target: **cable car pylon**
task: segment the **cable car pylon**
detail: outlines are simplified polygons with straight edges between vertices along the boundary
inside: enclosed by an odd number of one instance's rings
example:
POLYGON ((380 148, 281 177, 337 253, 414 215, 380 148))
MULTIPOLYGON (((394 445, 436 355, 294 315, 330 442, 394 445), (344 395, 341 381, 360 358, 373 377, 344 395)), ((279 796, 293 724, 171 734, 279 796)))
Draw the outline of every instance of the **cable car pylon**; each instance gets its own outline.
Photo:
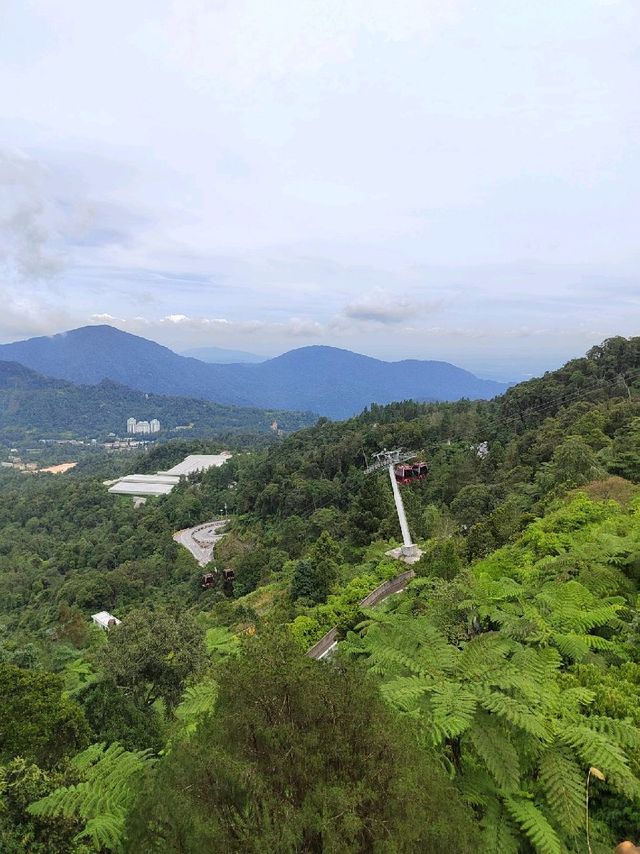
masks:
POLYGON ((418 561, 422 554, 418 546, 412 542, 403 502, 396 475, 396 466, 409 460, 416 456, 415 452, 405 451, 401 448, 390 450, 385 449, 373 455, 375 461, 365 469, 365 475, 375 474, 383 469, 387 469, 391 483, 403 541, 403 545, 398 549, 392 549, 386 554, 410 564, 418 561))

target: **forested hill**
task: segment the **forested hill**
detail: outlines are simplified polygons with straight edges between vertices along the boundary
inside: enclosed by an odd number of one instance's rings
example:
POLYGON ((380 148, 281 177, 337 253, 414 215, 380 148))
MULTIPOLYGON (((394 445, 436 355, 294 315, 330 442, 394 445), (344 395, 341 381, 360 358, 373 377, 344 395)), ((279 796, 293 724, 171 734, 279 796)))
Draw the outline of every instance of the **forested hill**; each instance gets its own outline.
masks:
POLYGON ((220 435, 239 433, 270 433, 272 423, 277 420, 278 428, 288 432, 312 423, 317 418, 312 414, 221 405, 204 400, 142 393, 108 380, 95 385, 78 385, 44 376, 17 363, 0 362, 0 438, 14 442, 26 437, 105 437, 108 433, 126 434, 126 418, 135 417, 139 420, 160 419, 164 437, 178 426, 189 426, 189 436, 220 435))
POLYGON ((95 384, 106 378, 142 391, 207 399, 224 404, 316 412, 336 419, 355 415, 372 402, 385 403, 398 399, 437 400, 455 400, 461 398, 491 398, 505 389, 505 384, 480 379, 469 372, 445 362, 408 360, 397 362, 387 362, 332 347, 304 347, 258 364, 212 364, 179 355, 156 343, 105 325, 84 327, 57 335, 0 345, 0 358, 16 361, 42 373, 78 383, 95 384))
MULTIPOLYGON (((614 338, 564 367, 488 401, 376 406, 342 424, 322 419, 270 448, 237 454, 222 467, 196 476, 140 508, 109 494, 97 477, 0 474, 0 850, 61 854, 169 851, 369 852, 374 850, 517 854, 604 854, 640 828, 640 339, 614 338), (406 568, 385 554, 400 538, 387 474, 363 475, 372 453, 384 447, 409 447, 430 466, 426 479, 401 486, 412 534, 424 553, 405 592, 364 613, 359 603, 371 591, 406 568), (203 569, 171 538, 174 531, 217 516, 224 507, 232 518, 203 587, 203 569), (339 645, 334 658, 315 663, 304 652, 334 626, 339 645), (89 615, 106 608, 123 622, 106 633, 91 627, 89 615)), ((165 469, 189 449, 168 442, 131 466, 165 469)))

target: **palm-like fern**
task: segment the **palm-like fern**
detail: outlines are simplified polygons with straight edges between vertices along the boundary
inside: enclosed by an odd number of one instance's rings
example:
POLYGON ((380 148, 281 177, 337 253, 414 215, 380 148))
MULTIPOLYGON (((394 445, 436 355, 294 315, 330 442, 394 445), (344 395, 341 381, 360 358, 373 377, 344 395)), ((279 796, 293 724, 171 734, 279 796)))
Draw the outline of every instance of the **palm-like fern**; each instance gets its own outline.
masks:
MULTIPOLYGON (((595 604, 580 591, 549 618, 544 616, 547 590, 540 600, 541 624, 550 625, 548 645, 542 643, 541 630, 532 617, 526 646, 515 633, 487 632, 472 638, 462 649, 449 644, 424 617, 367 612, 368 628, 363 637, 351 633, 342 645, 348 653, 366 656, 369 667, 382 678, 381 691, 390 704, 421 721, 426 735, 444 751, 449 764, 457 770, 465 796, 482 811, 486 851, 516 851, 511 841, 523 833, 539 854, 555 854, 576 849, 584 820, 582 808, 586 769, 593 764, 602 769, 611 785, 626 796, 640 796, 640 784, 629 768, 628 750, 637 750, 640 745, 637 730, 627 723, 585 713, 594 695, 583 687, 562 691, 558 676, 563 659, 556 636, 568 635, 568 627, 584 630, 616 615, 617 603, 595 604), (574 613, 575 601, 590 604, 583 614, 574 613)), ((504 625, 526 620, 524 614, 505 610, 504 625)), ((510 591, 501 602, 519 601, 510 591)))
POLYGON ((218 695, 218 686, 213 680, 207 680, 188 687, 184 692, 182 701, 175 710, 175 716, 179 722, 179 735, 188 735, 194 732, 203 717, 212 711, 218 695))
POLYGON ((28 809, 34 816, 51 817, 61 816, 78 821, 84 825, 73 841, 90 843, 96 851, 120 851, 122 844, 126 814, 135 796, 144 771, 151 760, 150 751, 127 751, 115 742, 108 747, 104 744, 94 744, 78 755, 70 763, 82 781, 75 784, 59 788, 47 796, 30 805, 28 809))
POLYGON ((233 634, 230 630, 223 626, 215 626, 208 629, 205 634, 205 645, 209 654, 224 657, 237 654, 240 648, 240 641, 237 635, 233 634))
POLYGON ((619 614, 626 604, 624 598, 619 596, 603 597, 593 593, 578 581, 549 581, 534 590, 532 584, 521 583, 511 578, 494 579, 482 575, 474 584, 473 599, 468 601, 468 606, 477 610, 478 617, 487 624, 498 627, 505 636, 541 646, 555 646, 567 660, 582 661, 592 649, 613 653, 623 659, 625 654, 621 645, 593 632, 604 627, 616 628, 621 625, 619 614))

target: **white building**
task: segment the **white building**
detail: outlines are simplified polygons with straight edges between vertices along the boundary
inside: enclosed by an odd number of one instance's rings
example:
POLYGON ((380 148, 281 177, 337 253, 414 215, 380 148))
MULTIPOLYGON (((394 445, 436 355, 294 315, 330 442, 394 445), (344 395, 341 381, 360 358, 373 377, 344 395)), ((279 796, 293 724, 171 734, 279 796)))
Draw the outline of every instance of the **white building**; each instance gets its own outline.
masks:
POLYGON ((120 478, 115 481, 105 481, 104 485, 108 487, 111 494, 127 495, 134 497, 160 496, 169 494, 182 478, 215 467, 223 465, 232 455, 226 451, 219 454, 203 455, 189 455, 181 462, 167 471, 160 471, 155 474, 133 474, 120 478))
POLYGON ((187 476, 216 467, 223 465, 227 460, 231 458, 232 454, 226 451, 219 454, 196 454, 188 455, 183 461, 164 472, 158 473, 172 476, 187 476))
POLYGON ((155 418, 150 421, 146 420, 138 421, 132 417, 127 420, 127 434, 148 434, 160 432, 161 426, 160 421, 155 418))
POLYGON ((102 611, 92 615, 92 622, 97 625, 105 631, 116 625, 121 624, 121 621, 106 611, 102 611))

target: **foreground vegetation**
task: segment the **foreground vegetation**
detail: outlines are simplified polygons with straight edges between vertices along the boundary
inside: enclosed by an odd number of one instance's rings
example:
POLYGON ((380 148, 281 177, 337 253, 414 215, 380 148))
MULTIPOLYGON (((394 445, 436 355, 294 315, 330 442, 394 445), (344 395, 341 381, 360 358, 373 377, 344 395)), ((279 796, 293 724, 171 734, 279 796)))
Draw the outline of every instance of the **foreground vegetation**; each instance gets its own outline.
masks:
MULTIPOLYGON (((11 852, 159 851, 440 852, 606 852, 640 827, 640 614, 637 609, 640 540, 640 339, 614 339, 558 371, 516 387, 492 402, 374 406, 357 418, 336 425, 325 419, 268 449, 246 452, 138 509, 107 494, 91 462, 71 477, 5 475, 0 499, 0 850, 11 852), (402 569, 384 555, 398 533, 387 479, 363 476, 365 461, 379 448, 398 445, 413 448, 430 463, 430 477, 403 490, 412 531, 425 551, 408 591, 367 612, 357 604, 367 593, 402 569), (200 568, 171 538, 173 531, 218 515, 225 504, 233 516, 228 535, 218 546, 217 565, 235 570, 235 580, 202 589, 200 568), (305 650, 334 625, 339 626, 339 653, 321 664, 306 657, 305 650), (106 635, 90 625, 89 614, 104 608, 123 622, 106 635)), ((174 463, 189 446, 168 444, 149 453, 136 467, 154 470, 174 463)))

